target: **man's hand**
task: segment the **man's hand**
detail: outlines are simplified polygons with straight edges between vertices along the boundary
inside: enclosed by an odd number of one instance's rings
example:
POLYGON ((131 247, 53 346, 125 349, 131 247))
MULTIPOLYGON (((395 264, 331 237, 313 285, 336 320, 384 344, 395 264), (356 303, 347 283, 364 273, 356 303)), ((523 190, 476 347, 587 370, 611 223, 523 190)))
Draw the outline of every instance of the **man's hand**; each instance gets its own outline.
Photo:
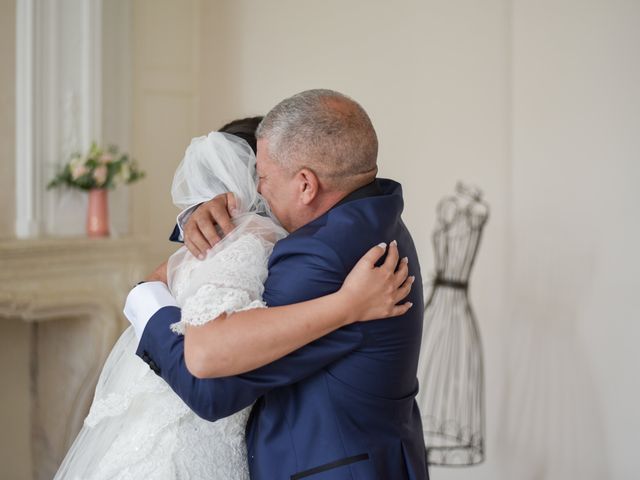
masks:
POLYGON ((167 277, 167 261, 165 261, 156 268, 153 273, 150 274, 145 280, 145 282, 149 282, 158 281, 168 284, 167 277))
POLYGON ((216 228, 217 225, 221 231, 225 236, 233 230, 234 226, 231 220, 237 205, 233 193, 226 193, 217 196, 211 200, 202 204, 192 213, 183 229, 184 239, 185 245, 194 256, 202 260, 208 250, 218 243, 221 239, 220 235, 216 228))

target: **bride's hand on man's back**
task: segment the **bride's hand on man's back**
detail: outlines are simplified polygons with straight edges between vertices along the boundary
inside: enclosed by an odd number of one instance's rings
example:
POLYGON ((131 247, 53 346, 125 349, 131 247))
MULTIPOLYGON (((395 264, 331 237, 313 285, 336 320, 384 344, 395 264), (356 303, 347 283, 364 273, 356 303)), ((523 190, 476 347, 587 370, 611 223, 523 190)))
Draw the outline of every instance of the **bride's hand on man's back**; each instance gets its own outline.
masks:
POLYGON ((199 205, 193 212, 184 226, 183 230, 184 236, 184 242, 189 251, 197 258, 203 259, 207 251, 220 241, 221 237, 216 228, 217 225, 224 235, 228 234, 233 230, 234 226, 231 219, 233 212, 236 207, 236 201, 233 193, 225 193, 199 205))
POLYGON ((346 278, 339 292, 347 299, 347 304, 352 310, 354 321, 364 321, 399 316, 407 312, 412 306, 411 302, 398 303, 408 296, 411 290, 415 277, 409 275, 408 261, 407 257, 400 259, 397 245, 395 241, 388 246, 381 244, 369 250, 357 263, 346 278), (374 266, 381 259, 386 251, 387 256, 383 264, 378 267, 374 266))

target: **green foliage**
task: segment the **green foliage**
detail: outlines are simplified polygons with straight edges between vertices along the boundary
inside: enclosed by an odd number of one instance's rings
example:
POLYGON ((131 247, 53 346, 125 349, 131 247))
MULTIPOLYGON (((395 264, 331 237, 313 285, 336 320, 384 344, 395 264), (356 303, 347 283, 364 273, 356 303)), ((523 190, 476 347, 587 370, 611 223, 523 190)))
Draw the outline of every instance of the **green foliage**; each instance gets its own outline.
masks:
POLYGON ((106 150, 100 149, 94 141, 87 154, 74 153, 69 160, 47 186, 48 189, 61 186, 86 190, 97 188, 114 188, 117 183, 130 184, 144 178, 145 173, 139 169, 136 161, 130 158, 128 154, 118 152, 117 146, 111 146, 106 150))

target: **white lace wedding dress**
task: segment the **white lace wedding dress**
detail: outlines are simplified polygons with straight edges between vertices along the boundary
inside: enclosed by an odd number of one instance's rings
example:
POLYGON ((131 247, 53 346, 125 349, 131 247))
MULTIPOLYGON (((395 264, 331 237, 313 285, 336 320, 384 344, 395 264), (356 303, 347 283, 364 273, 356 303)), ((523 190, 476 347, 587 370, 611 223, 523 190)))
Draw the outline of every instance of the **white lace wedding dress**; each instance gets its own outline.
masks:
MULTIPOLYGON (((120 479, 170 480, 174 479, 249 480, 244 434, 250 407, 224 419, 212 423, 197 417, 167 385, 135 353, 138 341, 131 326, 123 333, 106 361, 97 386, 93 403, 84 425, 54 479, 120 479)), ((170 326, 177 334, 183 333, 185 324, 201 325, 223 314, 253 308, 265 307, 261 297, 267 273, 267 263, 274 244, 287 233, 270 218, 256 213, 267 209, 255 190, 255 160, 248 146, 242 141, 228 135, 215 133, 193 140, 176 175, 172 192, 175 204, 196 203, 223 191, 235 191, 243 213, 233 218, 237 228, 209 251, 205 260, 196 260, 184 246, 170 258, 168 268, 169 286, 182 310, 181 322, 170 326), (215 188, 198 184, 204 178, 202 168, 219 179, 229 172, 233 174, 215 188), (203 189, 193 198, 194 183, 203 189), (236 168, 240 160, 250 175, 236 168), (250 187, 243 193, 244 183, 250 187)))

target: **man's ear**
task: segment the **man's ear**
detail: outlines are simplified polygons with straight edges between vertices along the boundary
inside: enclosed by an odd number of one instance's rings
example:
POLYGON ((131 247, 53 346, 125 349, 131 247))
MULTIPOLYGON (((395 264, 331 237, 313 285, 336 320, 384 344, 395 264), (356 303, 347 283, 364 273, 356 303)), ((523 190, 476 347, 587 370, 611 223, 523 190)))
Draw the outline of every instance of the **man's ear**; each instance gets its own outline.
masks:
POLYGON ((300 200, 305 205, 311 204, 315 198, 319 195, 320 183, 316 174, 311 170, 307 168, 303 168, 296 174, 299 185, 300 200))

